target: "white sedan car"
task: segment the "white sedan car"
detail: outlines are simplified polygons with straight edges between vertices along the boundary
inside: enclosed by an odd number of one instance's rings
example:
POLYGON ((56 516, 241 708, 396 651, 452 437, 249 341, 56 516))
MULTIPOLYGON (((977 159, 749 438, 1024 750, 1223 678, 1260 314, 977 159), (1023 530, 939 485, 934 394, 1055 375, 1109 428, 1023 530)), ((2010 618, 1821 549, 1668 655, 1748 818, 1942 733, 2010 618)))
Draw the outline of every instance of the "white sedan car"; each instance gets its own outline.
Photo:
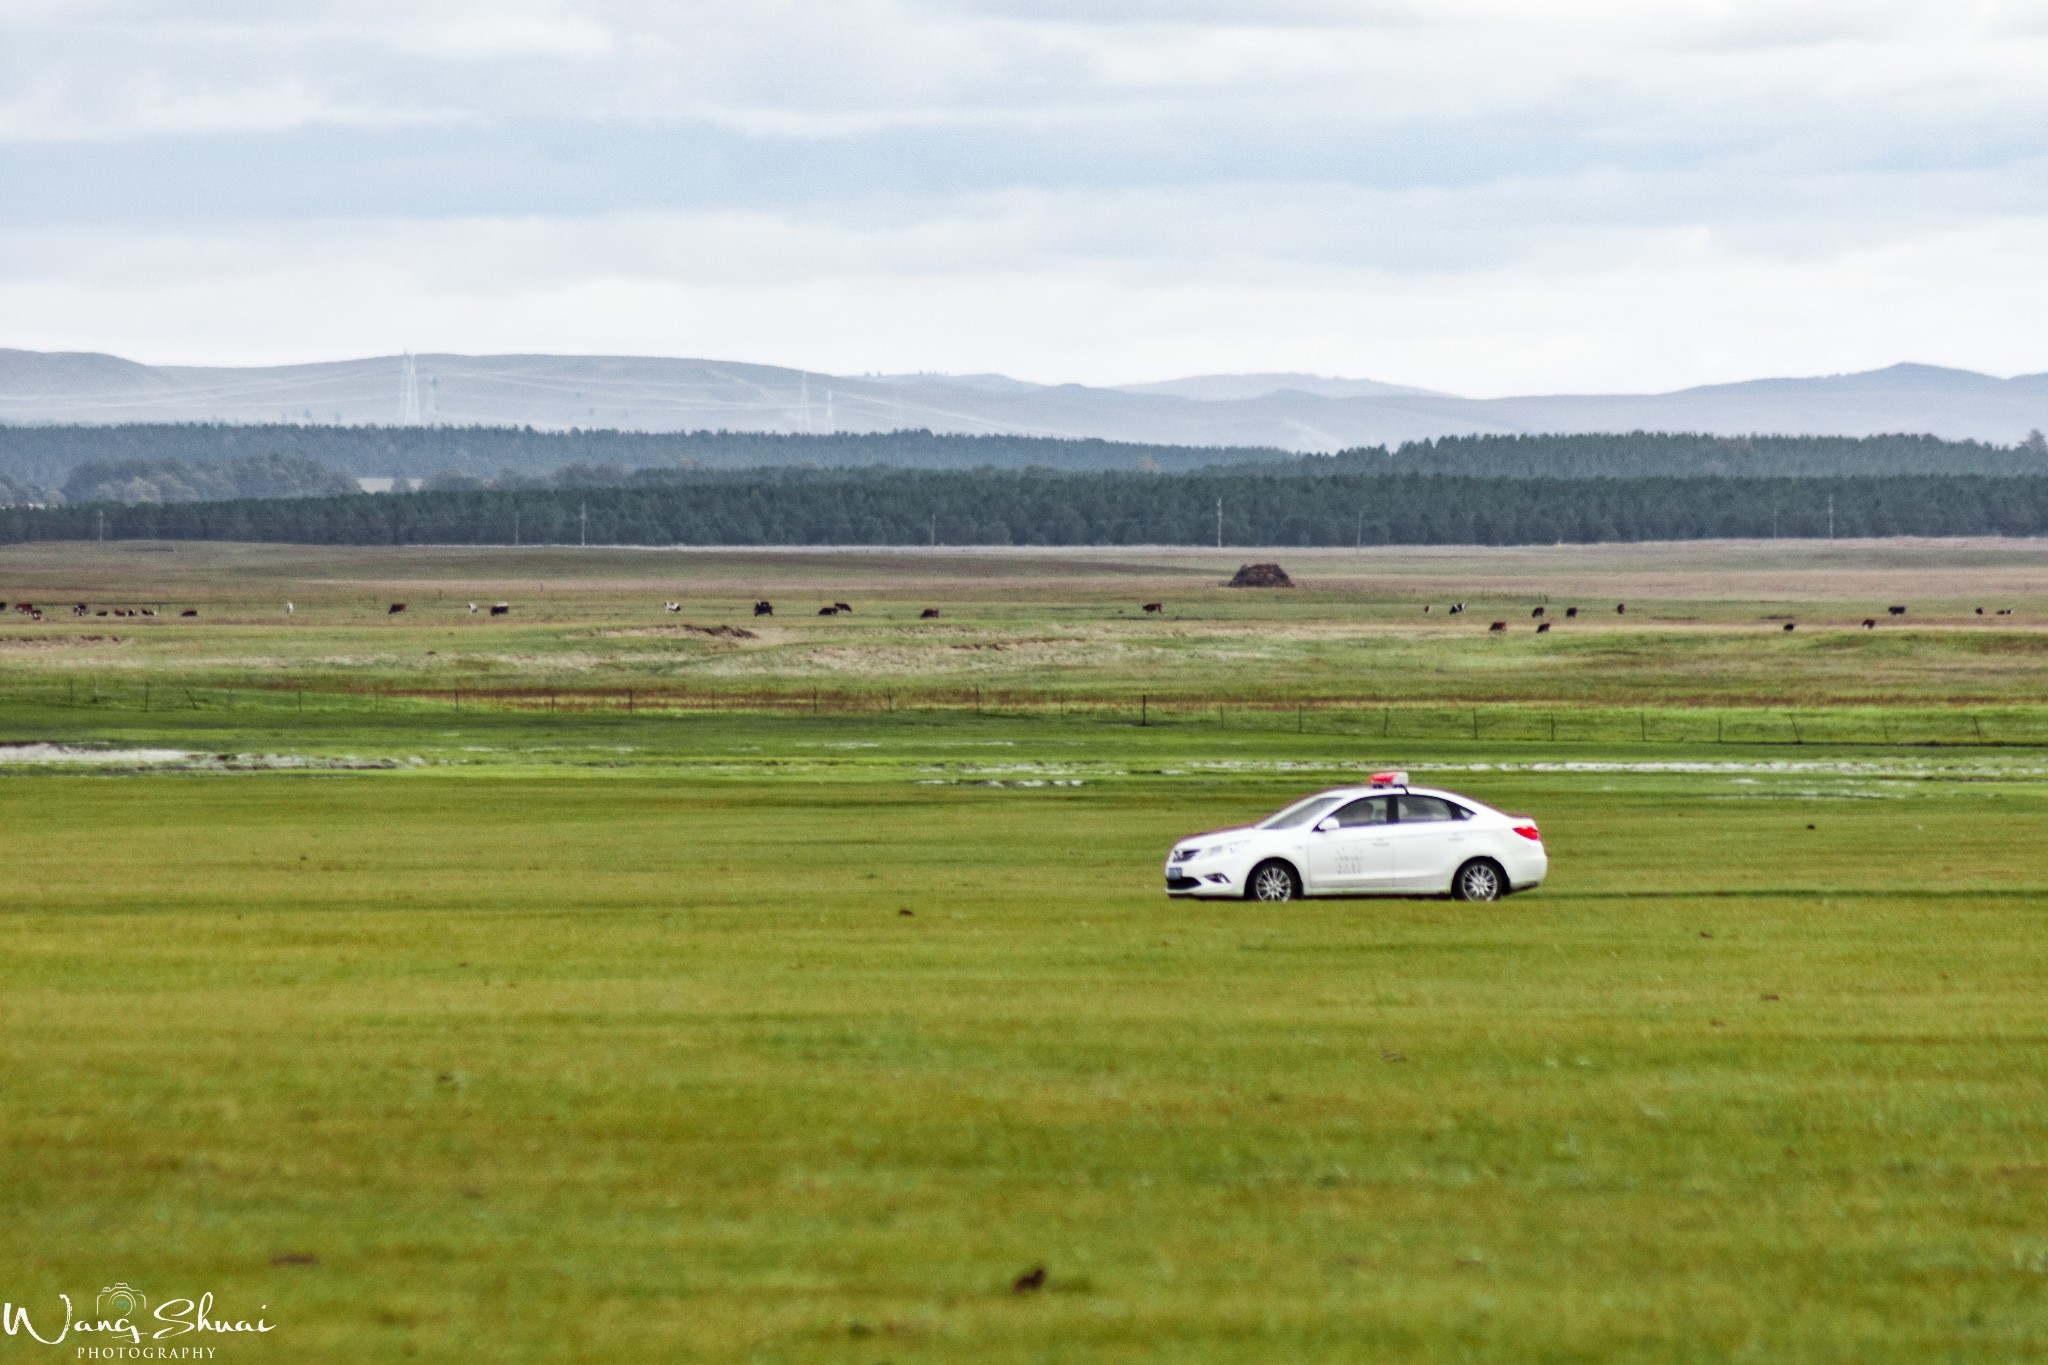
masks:
POLYGON ((1253 825, 1190 836, 1175 845, 1165 865, 1167 895, 1285 901, 1304 896, 1361 895, 1448 895, 1461 900, 1488 901, 1541 884, 1549 866, 1539 830, 1533 818, 1506 814, 1455 792, 1408 786, 1406 772, 1374 773, 1369 786, 1332 789, 1299 801, 1253 825))

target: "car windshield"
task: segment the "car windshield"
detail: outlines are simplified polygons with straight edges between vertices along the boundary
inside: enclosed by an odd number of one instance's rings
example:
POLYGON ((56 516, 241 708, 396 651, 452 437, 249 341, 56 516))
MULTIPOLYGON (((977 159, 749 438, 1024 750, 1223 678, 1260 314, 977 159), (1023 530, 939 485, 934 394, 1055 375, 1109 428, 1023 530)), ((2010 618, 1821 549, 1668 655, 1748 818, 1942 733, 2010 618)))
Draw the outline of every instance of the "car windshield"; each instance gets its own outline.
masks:
POLYGON ((1259 822, 1256 828, 1265 829, 1287 829, 1298 828, 1311 823, 1339 803, 1343 798, 1336 796, 1315 796, 1296 803, 1259 822))

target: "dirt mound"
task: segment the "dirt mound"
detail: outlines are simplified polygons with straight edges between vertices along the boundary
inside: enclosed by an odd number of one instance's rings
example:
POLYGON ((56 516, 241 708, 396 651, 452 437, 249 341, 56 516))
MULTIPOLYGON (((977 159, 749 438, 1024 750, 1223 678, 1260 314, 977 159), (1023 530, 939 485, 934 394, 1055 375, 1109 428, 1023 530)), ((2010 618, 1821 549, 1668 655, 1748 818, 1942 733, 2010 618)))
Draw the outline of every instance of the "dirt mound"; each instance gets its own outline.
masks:
POLYGON ((1242 565, 1233 578, 1226 586, 1240 588, 1290 588, 1296 585, 1282 567, 1276 563, 1242 565))
POLYGON ((600 632, 606 638, 665 638, 706 637, 719 639, 752 640, 759 638, 756 632, 742 627, 726 625, 703 626, 682 623, 675 625, 622 629, 600 632))

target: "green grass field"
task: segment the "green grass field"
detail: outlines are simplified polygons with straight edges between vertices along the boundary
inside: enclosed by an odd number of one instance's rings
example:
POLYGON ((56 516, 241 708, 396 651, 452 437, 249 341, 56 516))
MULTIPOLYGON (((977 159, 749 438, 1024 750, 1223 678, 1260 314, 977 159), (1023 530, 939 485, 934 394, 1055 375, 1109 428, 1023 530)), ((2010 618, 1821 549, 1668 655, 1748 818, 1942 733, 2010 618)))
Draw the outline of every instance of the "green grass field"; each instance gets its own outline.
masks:
MULTIPOLYGON (((854 651, 863 688, 920 686, 918 654, 875 670, 900 622, 866 623, 940 590, 834 564, 869 612, 797 629, 708 704, 670 696, 627 714, 603 690, 657 677, 661 661, 475 671, 460 703, 435 685, 445 622, 361 620, 398 579, 297 596, 291 625, 214 619, 131 646, 34 645, 0 656, 0 741, 73 745, 73 754, 0 753, 0 797, 12 852, 0 970, 5 1300, 48 1318, 115 1281, 277 1324, 267 1336, 211 1339, 226 1360, 1265 1361, 2008 1361, 2048 1356, 2048 875, 2039 855, 2048 752, 2027 742, 2036 560, 1991 563, 2018 608, 1999 649, 1954 648, 1975 621, 1919 626, 1932 664, 1889 640, 1909 683, 1833 663, 1758 665, 1753 603, 1707 610, 1639 594, 1640 638, 1603 621, 1611 652, 1697 636, 1703 677, 1782 676, 1702 711, 1697 677, 1638 695, 1604 664, 1509 670, 1475 741, 1391 682, 1411 658, 1456 676, 1468 635, 1373 623, 1406 599, 1331 587, 1286 600, 1218 597, 1180 675, 1005 662, 1005 688, 1040 699, 980 713, 933 688, 901 711, 768 709, 762 693, 802 696, 819 648, 854 651), (1167 844, 1384 762, 1542 821, 1554 868, 1546 888, 1492 907, 1400 899, 1261 906, 1166 902, 1157 866, 1167 844), (1244 670, 1219 643, 1309 630, 1343 658, 1273 679, 1244 670), (1231 692, 1240 709, 1130 715, 1128 693, 1179 679, 1182 698, 1231 692), (333 663, 378 630, 399 641, 354 672, 333 663), (1801 743, 1760 727, 1786 705, 1807 708, 1801 743), (1990 709, 2010 726, 1981 738, 1954 718, 1990 709), (1381 694, 1413 728, 1375 729, 1381 694), (1342 685, 1358 657, 1386 690, 1342 685), (1760 728, 1705 738, 1722 713, 1760 728), (68 654, 125 651, 119 671, 68 654)), ((939 560, 979 643, 1047 636, 1073 598, 1115 625, 1067 624, 1096 644, 1128 643, 1096 565, 1018 563, 968 592, 966 567, 939 560)), ((1777 588, 1805 621, 1928 578, 1925 561, 1834 563, 1830 547, 1777 588)), ((646 617, 643 587, 560 576, 561 620, 524 624, 535 657, 646 617)), ((10 570, 42 596, 134 592, 88 546, 10 570)), ((189 570, 193 598, 231 604, 254 590, 233 552, 189 570)), ((1640 561, 1552 566, 1560 584, 1657 568, 1640 561)), ((34 1360, 106 1339, 43 1347, 17 1333, 0 1352, 34 1360)), ((1387 573, 1495 572, 1483 555, 1387 573)), ((681 582, 691 621, 710 620, 711 586, 681 582)), ((51 639, 110 628, 46 620, 51 639)), ((347 564, 292 569, 331 582, 347 564)))

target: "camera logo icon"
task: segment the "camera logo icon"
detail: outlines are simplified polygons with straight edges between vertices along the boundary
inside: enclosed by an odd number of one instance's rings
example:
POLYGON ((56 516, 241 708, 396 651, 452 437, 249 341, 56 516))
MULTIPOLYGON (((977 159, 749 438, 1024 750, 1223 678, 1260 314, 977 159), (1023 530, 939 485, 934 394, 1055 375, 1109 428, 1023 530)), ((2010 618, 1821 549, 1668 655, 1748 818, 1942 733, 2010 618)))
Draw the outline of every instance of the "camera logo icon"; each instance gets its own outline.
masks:
POLYGON ((102 1288, 95 1301, 96 1312, 102 1320, 139 1317, 147 1310, 147 1299, 125 1282, 118 1282, 102 1288))

